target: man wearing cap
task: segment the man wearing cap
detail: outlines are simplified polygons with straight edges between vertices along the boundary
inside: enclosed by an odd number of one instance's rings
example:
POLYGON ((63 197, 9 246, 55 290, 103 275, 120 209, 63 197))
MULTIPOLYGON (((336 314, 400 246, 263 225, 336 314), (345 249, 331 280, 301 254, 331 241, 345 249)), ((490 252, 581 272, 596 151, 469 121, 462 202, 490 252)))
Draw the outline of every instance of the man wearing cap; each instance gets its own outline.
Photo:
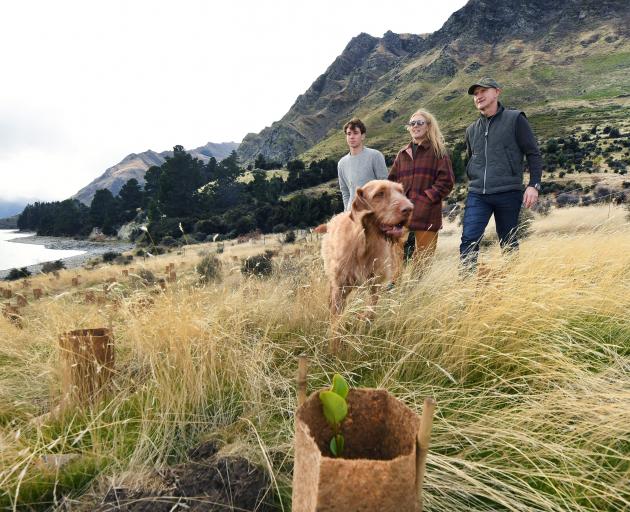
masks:
POLYGON ((469 183, 464 215, 460 252, 462 263, 473 270, 476 266, 480 242, 490 218, 494 214, 498 238, 503 249, 518 249, 516 233, 521 206, 532 207, 537 201, 541 186, 542 168, 542 158, 534 135, 524 113, 518 110, 507 109, 498 101, 503 88, 492 78, 483 78, 469 87, 468 94, 473 96, 475 106, 482 115, 466 129, 465 141, 469 160, 466 167, 469 183), (524 156, 526 158, 530 174, 529 182, 523 193, 524 156))

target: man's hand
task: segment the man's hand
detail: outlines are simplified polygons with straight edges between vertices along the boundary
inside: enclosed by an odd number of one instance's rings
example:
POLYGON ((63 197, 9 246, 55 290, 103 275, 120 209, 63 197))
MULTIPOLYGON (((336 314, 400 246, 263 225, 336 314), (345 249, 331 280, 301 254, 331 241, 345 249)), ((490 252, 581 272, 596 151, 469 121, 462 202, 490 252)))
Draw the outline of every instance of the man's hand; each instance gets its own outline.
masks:
POLYGON ((534 187, 530 186, 525 189, 523 199, 523 203, 526 208, 530 208, 535 205, 538 200, 539 192, 534 187))

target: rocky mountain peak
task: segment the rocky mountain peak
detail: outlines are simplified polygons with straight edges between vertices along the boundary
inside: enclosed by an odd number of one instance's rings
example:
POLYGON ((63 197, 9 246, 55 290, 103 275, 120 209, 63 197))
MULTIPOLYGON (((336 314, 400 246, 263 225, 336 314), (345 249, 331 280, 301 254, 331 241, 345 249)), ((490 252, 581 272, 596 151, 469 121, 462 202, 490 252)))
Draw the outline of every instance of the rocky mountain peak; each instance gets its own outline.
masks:
POLYGON ((523 0, 516 2, 509 0, 470 0, 466 5, 452 15, 438 32, 431 36, 433 44, 444 44, 457 39, 462 39, 472 44, 487 43, 494 44, 506 39, 518 37, 538 37, 546 35, 552 30, 557 33, 568 33, 594 20, 628 18, 628 0, 555 0, 551 2, 544 0, 523 0))

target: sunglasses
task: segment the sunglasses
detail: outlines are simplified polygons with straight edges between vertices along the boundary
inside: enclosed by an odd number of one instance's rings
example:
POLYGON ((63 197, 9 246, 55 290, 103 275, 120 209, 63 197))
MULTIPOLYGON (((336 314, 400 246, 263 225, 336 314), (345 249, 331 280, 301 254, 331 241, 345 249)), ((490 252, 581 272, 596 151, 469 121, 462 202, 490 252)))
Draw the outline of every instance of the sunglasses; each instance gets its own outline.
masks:
POLYGON ((408 121, 407 125, 412 127, 415 126, 423 126, 428 123, 427 122, 423 120, 413 120, 409 122, 408 121))

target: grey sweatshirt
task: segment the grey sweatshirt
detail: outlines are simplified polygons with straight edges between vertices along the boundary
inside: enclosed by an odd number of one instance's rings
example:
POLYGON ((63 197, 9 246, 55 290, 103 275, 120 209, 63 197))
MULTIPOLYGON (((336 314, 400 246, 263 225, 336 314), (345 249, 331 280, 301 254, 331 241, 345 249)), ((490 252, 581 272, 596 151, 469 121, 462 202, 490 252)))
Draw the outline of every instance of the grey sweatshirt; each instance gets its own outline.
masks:
POLYGON ((388 171, 384 157, 381 152, 370 148, 364 147, 360 153, 354 156, 349 153, 340 159, 338 163, 338 177, 344 205, 344 210, 349 210, 355 195, 356 189, 375 179, 387 179, 388 171))

